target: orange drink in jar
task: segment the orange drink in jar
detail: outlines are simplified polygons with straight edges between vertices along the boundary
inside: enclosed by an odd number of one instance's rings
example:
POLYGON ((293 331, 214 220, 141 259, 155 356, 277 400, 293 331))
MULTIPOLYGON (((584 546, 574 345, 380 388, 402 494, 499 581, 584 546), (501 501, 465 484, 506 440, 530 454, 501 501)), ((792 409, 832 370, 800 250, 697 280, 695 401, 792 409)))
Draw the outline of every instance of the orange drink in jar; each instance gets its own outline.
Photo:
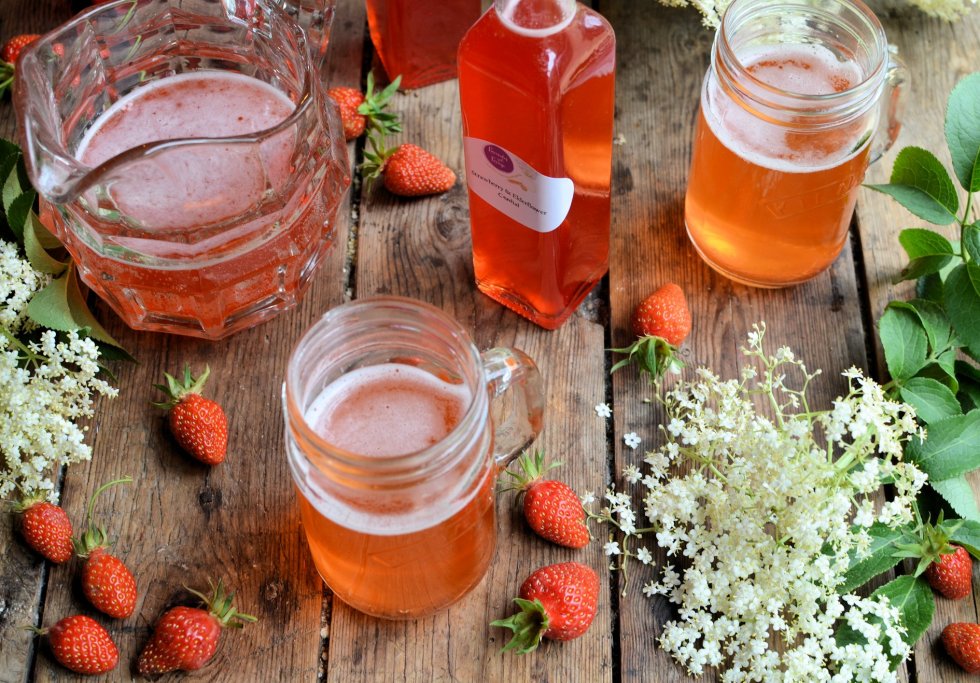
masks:
MULTIPOLYGON (((859 188, 869 161, 894 140, 875 141, 882 94, 902 82, 904 69, 889 58, 884 32, 874 14, 858 0, 796 0, 777 7, 763 0, 735 0, 729 7, 715 40, 711 66, 704 81, 694 138, 684 218, 693 244, 708 264, 731 279, 755 286, 781 287, 809 280, 830 266, 844 246, 859 188)), ((890 120, 889 130, 897 135, 899 123, 890 120)))
POLYGON ((532 361, 515 349, 493 349, 480 355, 459 325, 436 308, 406 299, 387 297, 354 302, 334 309, 305 334, 290 359, 284 391, 288 456, 307 537, 317 570, 338 597, 359 611, 385 618, 417 618, 447 607, 471 590, 484 576, 495 551, 495 480, 500 467, 534 439, 540 429, 542 409, 541 379, 532 361), (491 405, 499 399, 512 402, 509 418, 497 425, 491 418, 491 405))

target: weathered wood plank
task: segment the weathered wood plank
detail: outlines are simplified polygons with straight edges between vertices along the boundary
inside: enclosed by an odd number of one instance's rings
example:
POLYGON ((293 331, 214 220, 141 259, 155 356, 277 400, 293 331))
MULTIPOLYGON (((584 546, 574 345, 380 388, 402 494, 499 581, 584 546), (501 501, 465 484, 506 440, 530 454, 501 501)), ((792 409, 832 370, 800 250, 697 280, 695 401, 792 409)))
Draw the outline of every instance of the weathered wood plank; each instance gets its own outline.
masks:
MULTIPOLYGON (((14 516, 4 512, 0 518, 0 548, 4 549, 0 557, 0 683, 12 683, 26 680, 34 650, 34 640, 30 633, 21 627, 35 624, 46 568, 39 556, 26 548, 16 534, 14 516)), ((0 43, 19 33, 43 33, 69 17, 69 8, 58 0, 5 0, 0 11, 0 43)), ((15 139, 16 125, 9 94, 0 103, 0 137, 15 139)))
MULTIPOLYGON (((916 11, 890 0, 875 5, 891 42, 897 46, 899 55, 910 68, 911 90, 904 117, 904 125, 895 147, 870 169, 867 181, 876 183, 887 182, 897 152, 904 146, 915 145, 932 151, 950 168, 944 133, 945 104, 956 81, 980 67, 980 15, 976 12, 954 24, 925 17, 916 11)), ((873 191, 864 191, 859 198, 857 214, 859 221, 863 263, 867 274, 869 311, 876 322, 889 300, 910 298, 914 293, 912 282, 894 286, 891 282, 908 260, 897 239, 900 229, 916 226, 932 227, 909 213, 892 200, 873 191)), ((975 570, 973 600, 950 601, 937 595, 935 615, 931 626, 918 643, 915 654, 914 671, 918 681, 939 682, 966 681, 971 678, 947 657, 939 639, 942 629, 950 623, 959 621, 976 622, 978 618, 978 584, 975 570)), ((882 377, 887 375, 876 327, 872 332, 878 370, 882 377)), ((980 494, 980 475, 969 477, 975 494, 980 494)), ((952 239, 958 239, 958 234, 951 227, 939 230, 952 239)))
MULTIPOLYGON (((446 195, 411 201, 396 199, 378 187, 363 201, 359 228, 356 297, 385 293, 418 297, 448 311, 473 333, 479 348, 508 344, 522 348, 538 361, 545 378, 548 406, 545 431, 538 445, 566 463, 560 474, 577 490, 601 488, 606 478, 605 438, 603 421, 596 419, 591 407, 604 399, 603 328, 577 315, 556 333, 543 331, 477 293, 473 279, 465 189, 459 184, 446 195)), ((490 621, 510 614, 511 600, 524 578, 541 565, 573 559, 587 563, 601 571, 604 563, 596 546, 577 552, 559 548, 532 536, 512 507, 512 493, 498 498, 498 552, 487 577, 474 591, 446 612, 414 623, 383 622, 362 616, 337 601, 334 605, 327 675, 330 681, 503 681, 508 680, 609 681, 612 673, 609 595, 603 588, 600 613, 588 633, 579 640, 559 645, 547 644, 531 658, 499 653, 506 632, 488 627, 490 621)), ((455 80, 395 97, 392 107, 404 115, 406 133, 398 140, 415 142, 433 151, 459 173, 463 167, 457 87, 455 80)))
MULTIPOLYGON (((191 597, 180 586, 205 587, 208 578, 222 578, 238 591, 238 607, 261 618, 256 625, 226 635, 214 661, 206 669, 207 680, 316 680, 321 668, 321 612, 325 590, 313 567, 300 522, 284 454, 280 388, 288 354, 303 331, 328 308, 341 302, 347 278, 345 266, 350 225, 350 195, 338 212, 336 240, 301 305, 266 324, 217 343, 128 331, 103 305, 97 308, 112 332, 141 362, 118 368, 120 397, 99 404, 92 465, 70 469, 64 492, 64 505, 79 524, 88 495, 101 483, 121 474, 131 474, 137 483, 107 491, 96 509, 117 541, 115 551, 126 560, 136 576, 140 594, 136 615, 122 622, 99 618, 109 629, 120 650, 120 664, 113 679, 128 680, 153 623, 166 608, 191 597), (167 432, 163 416, 147 403, 155 396, 149 385, 160 380, 164 371, 175 373, 186 363, 198 370, 211 366, 210 395, 227 407, 230 422, 229 457, 223 465, 208 469, 182 455, 167 432)), ((349 1, 338 6, 337 30, 331 43, 331 81, 357 83, 360 78, 364 20, 361 4, 349 1)), ((44 612, 46 625, 72 612, 93 613, 77 588, 78 562, 52 570, 44 612)), ((37 681, 74 680, 43 651, 37 662, 37 681)))
MULTIPOLYGON (((754 322, 767 321, 769 349, 788 344, 812 368, 824 368, 825 374, 813 387, 812 406, 825 406, 847 386, 838 373, 851 365, 866 366, 864 334, 853 261, 848 247, 829 271, 805 285, 783 290, 760 290, 737 285, 714 273, 702 262, 690 244, 684 228, 683 210, 692 135, 703 75, 708 65, 712 33, 702 27, 696 12, 672 10, 643 3, 603 1, 600 7, 616 28, 619 48, 617 83, 617 132, 626 138, 614 157, 612 269, 610 273, 611 346, 624 346, 630 342, 629 315, 642 298, 665 282, 675 281, 687 292, 695 327, 686 345, 689 365, 707 365, 726 378, 736 376, 743 362, 739 350, 754 322)), ((647 601, 639 588, 653 573, 634 568, 629 577, 628 593, 620 602, 620 663, 623 681, 688 681, 687 673, 655 644, 664 623, 673 617, 672 607, 663 600, 647 601)), ((630 370, 613 376, 614 420, 617 475, 626 464, 641 464, 643 451, 658 444, 657 428, 663 413, 639 400, 651 392, 630 370), (623 446, 622 435, 633 430, 643 438, 643 446, 634 452, 623 446)), ((665 561, 664 553, 655 554, 657 567, 665 561)), ((719 192, 737 192, 737 188, 722 187, 719 192)))

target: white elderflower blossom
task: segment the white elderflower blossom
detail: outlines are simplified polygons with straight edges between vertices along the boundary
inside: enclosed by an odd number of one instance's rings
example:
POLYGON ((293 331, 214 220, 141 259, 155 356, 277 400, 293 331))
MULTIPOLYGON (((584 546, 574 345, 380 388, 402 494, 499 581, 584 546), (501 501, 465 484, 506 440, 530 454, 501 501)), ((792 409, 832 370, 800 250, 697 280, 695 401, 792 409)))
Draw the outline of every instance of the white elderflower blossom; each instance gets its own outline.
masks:
POLYGON ((631 450, 635 450, 640 444, 642 440, 636 432, 630 432, 624 435, 623 440, 626 446, 630 448, 631 450))
POLYGON ((764 325, 751 331, 745 354, 759 369, 728 382, 701 368, 692 382, 681 382, 661 397, 665 409, 664 446, 644 457, 645 476, 627 468, 623 474, 630 486, 638 482, 648 528, 638 529, 631 496, 622 491, 607 490, 603 513, 590 515, 622 533, 620 546, 612 536, 605 547, 607 555, 620 554, 619 570, 630 556, 645 564, 653 560, 648 548, 630 549, 632 541, 648 534, 672 562, 642 588, 645 596, 662 595, 677 606, 677 618, 665 625, 659 643, 693 675, 701 675, 706 667, 720 667, 721 681, 895 681, 891 661, 909 656, 899 611, 884 598, 837 594, 853 553, 861 558, 871 551, 868 528, 877 523, 898 527, 913 520, 912 503, 927 479, 913 464, 902 461, 902 444, 918 430, 911 407, 888 399, 882 387, 854 368, 845 373, 850 391, 825 412, 813 411, 807 404, 806 388, 814 377, 787 347, 770 356, 763 351, 764 325), (884 481, 894 482, 894 499, 876 505, 874 500, 884 481), (836 638, 840 628, 850 629, 866 645, 836 638), (754 397, 767 397, 773 414, 758 412, 754 397), (682 475, 669 476, 668 468, 683 462, 682 475))
POLYGON ((597 415, 601 418, 608 418, 612 415, 612 411, 609 405, 605 403, 600 403, 595 406, 594 409, 597 415))
POLYGON ((36 328, 26 316, 27 305, 34 294, 48 283, 47 277, 33 270, 29 262, 20 258, 16 245, 0 240, 0 455, 0 500, 17 493, 22 496, 41 495, 51 498, 55 496, 53 478, 60 465, 90 459, 92 450, 84 441, 84 429, 75 422, 92 416, 93 393, 114 397, 116 390, 99 377, 99 349, 93 341, 74 332, 60 333, 36 328))

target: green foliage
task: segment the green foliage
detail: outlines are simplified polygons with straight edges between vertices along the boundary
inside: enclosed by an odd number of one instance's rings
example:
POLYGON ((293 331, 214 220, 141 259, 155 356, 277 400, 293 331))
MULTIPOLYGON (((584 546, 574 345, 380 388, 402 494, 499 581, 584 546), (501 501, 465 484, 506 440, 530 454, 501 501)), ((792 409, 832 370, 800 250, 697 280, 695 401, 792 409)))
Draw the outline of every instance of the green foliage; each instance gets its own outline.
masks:
POLYGON ((948 225, 957 219, 956 213, 959 209, 959 199, 954 185, 942 164, 932 153, 917 147, 906 147, 897 155, 889 184, 868 185, 868 187, 891 196, 912 213, 926 221, 939 225, 948 225))
POLYGON ((900 562, 900 558, 894 553, 899 545, 911 543, 914 539, 910 532, 904 528, 894 529, 884 524, 875 522, 868 530, 871 540, 867 555, 859 557, 855 549, 850 552, 850 564, 845 576, 845 582, 837 587, 837 591, 842 594, 849 593, 862 586, 873 578, 891 569, 900 562))
POLYGON ((21 246, 27 259, 35 270, 51 276, 49 284, 34 296, 28 306, 28 316, 36 323, 46 328, 65 332, 74 330, 92 337, 98 343, 103 353, 110 348, 114 349, 111 355, 115 358, 132 359, 99 323, 89 308, 71 258, 56 237, 41 223, 36 212, 37 193, 31 186, 20 149, 12 142, 0 138, 0 201, 3 211, 0 221, 0 237, 15 242, 21 246))

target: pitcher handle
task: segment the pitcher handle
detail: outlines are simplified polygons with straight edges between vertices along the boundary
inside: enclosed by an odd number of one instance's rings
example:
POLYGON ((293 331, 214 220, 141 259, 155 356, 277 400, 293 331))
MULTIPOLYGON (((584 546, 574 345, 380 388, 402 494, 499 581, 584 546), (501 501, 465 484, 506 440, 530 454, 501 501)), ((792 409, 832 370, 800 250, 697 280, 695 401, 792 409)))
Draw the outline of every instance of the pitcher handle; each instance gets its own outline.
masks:
POLYGON ((323 74, 329 41, 331 25, 334 17, 336 0, 277 0, 283 8, 296 22, 305 33, 311 56, 315 67, 323 74))
POLYGON ((877 161, 894 143, 900 133, 907 97, 909 78, 909 71, 904 62, 898 55, 896 46, 889 44, 888 49, 888 64, 883 93, 881 101, 878 127, 872 143, 871 154, 871 162, 877 161))
POLYGON ((481 354, 491 402, 491 415, 494 427, 494 459, 499 467, 504 468, 523 450, 529 446, 539 435, 543 423, 544 401, 543 380, 535 363, 522 351, 512 348, 492 348, 481 354))

